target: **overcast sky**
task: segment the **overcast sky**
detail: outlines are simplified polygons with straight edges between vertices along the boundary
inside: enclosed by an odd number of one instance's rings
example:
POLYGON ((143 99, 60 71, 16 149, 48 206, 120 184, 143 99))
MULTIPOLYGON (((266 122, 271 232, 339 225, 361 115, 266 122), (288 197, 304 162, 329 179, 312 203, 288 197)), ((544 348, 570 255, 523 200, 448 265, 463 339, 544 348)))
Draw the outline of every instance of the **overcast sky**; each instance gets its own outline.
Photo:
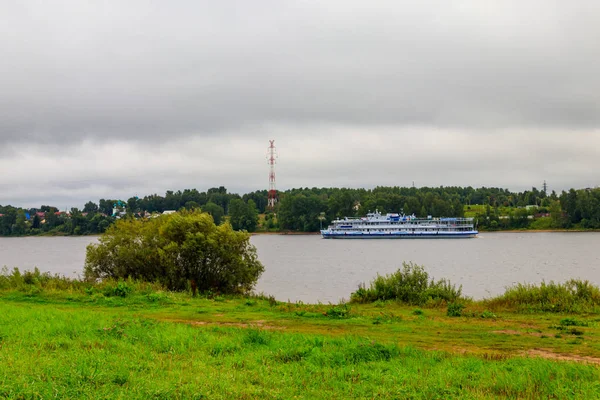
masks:
POLYGON ((314 0, 166 1, 108 0, 99 2, 0 0, 0 204, 27 206, 50 204, 65 208, 101 198, 122 198, 187 188, 205 189, 222 185, 237 193, 268 188, 267 141, 274 138, 278 150, 277 187, 284 190, 295 186, 372 187, 379 185, 421 186, 501 186, 517 191, 540 186, 545 179, 553 190, 600 185, 600 1, 588 1, 398 1, 314 0))

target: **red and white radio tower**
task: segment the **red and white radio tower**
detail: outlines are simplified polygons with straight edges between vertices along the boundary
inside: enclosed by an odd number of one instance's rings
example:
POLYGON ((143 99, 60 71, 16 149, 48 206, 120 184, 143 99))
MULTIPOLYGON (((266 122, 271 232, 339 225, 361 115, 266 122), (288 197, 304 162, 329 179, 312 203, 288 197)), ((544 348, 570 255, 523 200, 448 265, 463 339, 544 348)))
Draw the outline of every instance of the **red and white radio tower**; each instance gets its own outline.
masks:
POLYGON ((274 144, 274 140, 269 140, 270 144, 268 148, 267 159, 270 166, 269 180, 268 201, 267 205, 269 209, 273 210, 277 201, 277 196, 275 176, 275 164, 277 156, 276 151, 274 144))

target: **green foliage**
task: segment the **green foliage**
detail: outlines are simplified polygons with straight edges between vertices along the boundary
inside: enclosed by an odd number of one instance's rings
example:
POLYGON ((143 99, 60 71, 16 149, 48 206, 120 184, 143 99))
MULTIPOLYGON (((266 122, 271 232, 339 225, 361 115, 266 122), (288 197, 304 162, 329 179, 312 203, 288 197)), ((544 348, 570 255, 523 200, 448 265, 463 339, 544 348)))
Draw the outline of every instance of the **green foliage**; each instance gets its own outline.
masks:
POLYGON ((447 311, 447 316, 452 317, 460 317, 462 314, 462 312, 465 307, 465 305, 460 303, 453 302, 448 304, 447 311))
POLYGON ((324 198, 313 194, 308 195, 300 194, 291 194, 282 196, 279 206, 278 219, 281 228, 285 230, 291 230, 309 232, 317 232, 320 228, 320 213, 328 207, 324 198))
POLYGON ((452 302, 461 298, 462 288, 461 286, 457 288, 446 279, 441 279, 437 281, 430 279, 428 274, 423 267, 412 263, 403 262, 403 267, 394 273, 384 276, 378 275, 368 288, 363 285, 359 286, 359 289, 351 295, 351 301, 359 303, 390 300, 395 300, 403 303, 424 305, 429 302, 434 301, 452 302))
POLYGON ((244 342, 248 344, 259 345, 267 345, 270 341, 270 335, 266 332, 262 330, 256 329, 247 329, 245 337, 244 342))
POLYGON ((561 320, 560 323, 561 326, 588 326, 588 323, 584 321, 581 321, 577 319, 570 317, 569 317, 561 320))
POLYGON ((75 278, 70 278, 56 274, 52 274, 48 272, 42 273, 35 267, 33 271, 27 270, 21 272, 17 267, 10 271, 4 266, 0 272, 0 290, 16 290, 21 292, 30 293, 34 291, 38 293, 53 292, 75 293, 90 296, 98 294, 109 297, 126 297, 135 293, 144 295, 160 291, 164 288, 158 284, 146 282, 129 280, 116 280, 108 278, 95 282, 86 281, 75 278))
POLYGON ((119 280, 115 286, 109 286, 107 285, 104 289, 103 294, 108 297, 114 296, 121 297, 126 297, 133 291, 132 287, 122 280, 119 280))
MULTIPOLYGON (((598 398, 600 373, 596 366, 535 358, 511 357, 498 359, 425 350, 396 344, 397 340, 381 342, 352 335, 343 335, 268 331, 252 328, 201 327, 169 322, 159 322, 143 317, 121 316, 124 310, 64 309, 47 306, 0 303, 0 325, 2 329, 2 362, 0 366, 0 398, 109 398, 144 399, 177 398, 189 399, 210 398, 299 398, 322 399, 371 398, 481 399, 496 398, 526 399, 543 398, 598 398)), ((372 330, 382 330, 380 324, 372 330)))
POLYGON ((28 292, 35 288, 42 290, 78 290, 84 288, 85 283, 76 279, 68 278, 57 274, 53 275, 48 272, 42 274, 37 267, 32 271, 28 270, 21 272, 17 267, 10 271, 4 266, 0 272, 0 289, 13 289, 28 292))
POLYGON ((120 220, 110 227, 99 239, 99 243, 88 245, 84 272, 86 279, 129 279, 160 283, 170 290, 187 290, 189 281, 193 281, 201 292, 211 290, 222 293, 246 292, 251 290, 264 268, 257 258, 255 247, 249 243, 248 233, 234 231, 229 224, 216 225, 208 214, 195 211, 184 211, 144 221, 132 219, 120 220))
POLYGON ((258 222, 258 213, 253 201, 250 199, 247 203, 240 199, 232 199, 229 204, 229 220, 234 230, 245 230, 249 232, 255 232, 258 222))
POLYGON ((480 317, 485 319, 488 318, 495 319, 498 317, 492 312, 487 310, 482 313, 481 313, 480 317))
POLYGON ((600 289, 586 280, 571 279, 564 283, 544 282, 538 285, 520 283, 514 286, 507 288, 503 295, 487 300, 487 304, 496 308, 501 307, 518 309, 522 310, 560 312, 582 312, 595 311, 600 308, 600 289))
POLYGON ((223 217, 225 213, 223 207, 220 206, 212 202, 208 202, 208 203, 201 207, 202 210, 212 216, 215 224, 218 225, 220 224, 223 217))
MULTIPOLYGON (((123 281, 132 289, 127 297, 103 297, 105 286, 118 287, 119 281, 93 283, 81 282, 80 286, 55 293, 46 288, 33 297, 11 290, 0 291, 0 398, 116 398, 137 399, 160 398, 308 398, 312 399, 379 398, 475 399, 600 398, 600 370, 593 364, 562 361, 522 355, 531 349, 545 349, 547 355, 597 357, 598 329, 594 322, 597 316, 527 315, 513 314, 500 322, 476 319, 449 319, 441 308, 427 310, 428 318, 403 319, 393 313, 409 314, 416 308, 391 302, 377 308, 370 305, 352 305, 353 320, 323 316, 328 309, 342 306, 281 303, 278 308, 269 308, 266 296, 225 296, 226 302, 215 302, 202 296, 191 298, 188 293, 169 293, 143 282, 123 281), (555 335, 530 335, 525 332, 550 323, 564 327, 555 335), (320 310, 316 317, 291 318, 293 310, 320 310), (518 330, 524 334, 510 336, 491 332, 497 329, 518 330), (173 300, 166 306, 161 306, 162 299, 173 300), (251 307, 244 305, 250 299, 256 303, 251 307), (589 322, 589 327, 579 328, 581 322, 589 322)), ((43 279, 33 280, 32 286, 42 285, 43 279)))
POLYGON ((344 303, 328 308, 327 310, 324 314, 328 317, 333 318, 348 318, 350 313, 350 307, 348 304, 344 303))
MULTIPOLYGON (((267 230, 317 231, 321 224, 338 217, 363 215, 369 211, 377 209, 382 212, 402 212, 423 217, 430 215, 434 217, 475 217, 480 230, 531 229, 600 229, 600 189, 572 189, 567 192, 548 194, 535 188, 517 193, 502 188, 442 187, 377 187, 373 189, 326 188, 305 188, 291 189, 280 193, 280 201, 273 212, 279 215, 277 219, 266 216, 261 228, 267 230)), ((165 210, 200 209, 210 214, 218 226, 227 214, 234 228, 253 232, 257 225, 256 215, 265 213, 268 193, 264 190, 243 194, 228 193, 226 187, 209 188, 205 193, 194 189, 167 191, 164 196, 153 194, 141 198, 133 197, 124 202, 127 216, 133 218, 143 218, 149 214, 161 213, 165 210)), ((48 234, 79 235, 102 233, 116 220, 111 215, 115 199, 100 199, 99 203, 87 202, 81 211, 75 207, 67 214, 49 206, 28 210, 10 206, 0 206, 0 236, 48 234), (44 217, 34 215, 36 211, 45 212, 44 217), (31 214, 29 221, 25 217, 25 210, 31 214)))

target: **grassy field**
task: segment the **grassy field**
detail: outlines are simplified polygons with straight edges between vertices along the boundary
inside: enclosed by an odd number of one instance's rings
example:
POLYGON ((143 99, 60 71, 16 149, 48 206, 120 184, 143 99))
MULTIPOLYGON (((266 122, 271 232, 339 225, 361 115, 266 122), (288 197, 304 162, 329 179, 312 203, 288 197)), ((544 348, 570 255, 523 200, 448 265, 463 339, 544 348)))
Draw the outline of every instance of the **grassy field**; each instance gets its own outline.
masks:
POLYGON ((477 399, 500 398, 600 398, 600 316, 594 312, 577 313, 517 312, 501 302, 467 302, 461 317, 449 317, 445 306, 424 308, 379 301, 368 304, 311 305, 299 303, 284 303, 263 297, 191 297, 187 294, 160 291, 155 286, 123 282, 100 286, 71 285, 41 288, 34 282, 0 290, 0 398, 33 399, 37 398, 208 399, 300 398, 305 399, 388 398, 439 399, 460 398, 477 399))

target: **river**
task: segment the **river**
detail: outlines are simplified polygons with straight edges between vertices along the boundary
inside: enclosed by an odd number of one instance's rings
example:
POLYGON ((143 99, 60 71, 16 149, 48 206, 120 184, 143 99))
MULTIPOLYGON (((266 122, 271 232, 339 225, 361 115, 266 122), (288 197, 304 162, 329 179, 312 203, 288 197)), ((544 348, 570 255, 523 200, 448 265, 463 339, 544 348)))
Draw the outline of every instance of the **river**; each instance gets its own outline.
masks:
MULTIPOLYGON (((332 303, 345 299, 363 282, 367 283, 378 274, 391 273, 401 266, 403 261, 410 261, 425 266, 430 275, 436 278, 448 278, 455 284, 463 286, 463 294, 479 299, 501 294, 505 287, 518 282, 538 283, 544 280, 564 281, 570 278, 587 279, 600 286, 600 233, 542 232, 524 232, 520 233, 482 233, 476 239, 354 240, 324 240, 316 235, 255 235, 250 239, 257 248, 259 258, 265 266, 265 271, 257 284, 256 291, 273 295, 279 300, 332 303)), ((96 241, 96 237, 25 237, 21 238, 0 238, 0 266, 30 269, 36 266, 41 270, 72 276, 82 275, 86 246, 96 241)))

